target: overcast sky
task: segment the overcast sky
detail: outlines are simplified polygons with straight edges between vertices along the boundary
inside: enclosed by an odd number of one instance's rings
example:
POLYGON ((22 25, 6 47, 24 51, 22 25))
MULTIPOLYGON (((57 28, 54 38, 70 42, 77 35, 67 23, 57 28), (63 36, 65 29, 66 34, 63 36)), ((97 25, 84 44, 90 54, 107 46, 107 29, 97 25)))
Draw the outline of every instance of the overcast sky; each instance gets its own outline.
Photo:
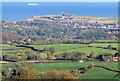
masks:
POLYGON ((0 0, 0 1, 5 2, 119 2, 120 0, 0 0))

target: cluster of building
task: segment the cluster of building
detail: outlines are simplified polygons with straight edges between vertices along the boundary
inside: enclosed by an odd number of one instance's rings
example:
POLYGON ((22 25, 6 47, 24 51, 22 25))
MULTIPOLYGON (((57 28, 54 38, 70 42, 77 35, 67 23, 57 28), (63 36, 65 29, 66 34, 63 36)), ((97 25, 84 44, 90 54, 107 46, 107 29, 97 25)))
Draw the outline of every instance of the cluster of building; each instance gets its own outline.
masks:
MULTIPOLYGON (((76 19, 74 19, 73 15, 69 13, 70 14, 66 14, 62 13, 61 15, 54 15, 40 16, 32 16, 32 18, 29 18, 22 22, 28 21, 26 22, 33 22, 33 23, 37 21, 35 20, 42 20, 46 19, 51 20, 58 21, 58 23, 60 23, 66 26, 73 26, 75 28, 105 28, 103 29, 109 28, 107 29, 114 28, 119 28, 119 23, 115 22, 117 23, 107 22, 105 22, 101 20, 101 21, 88 18, 82 17, 78 18, 78 20, 76 19)), ((5 22, 8 23, 13 23, 14 25, 14 26, 18 27, 19 25, 15 23, 17 22, 13 21, 11 22, 5 22)), ((115 33, 118 33, 118 31, 116 32, 115 30, 115 33)), ((110 33, 112 32, 107 32, 110 33)))
POLYGON ((72 16, 72 14, 68 13, 70 14, 66 14, 62 13, 61 15, 55 15, 43 16, 32 16, 32 18, 25 19, 27 20, 25 21, 30 21, 37 20, 45 18, 51 20, 56 20, 57 21, 66 19, 72 16))
POLYGON ((57 21, 60 23, 61 23, 67 26, 72 25, 75 27, 73 28, 119 28, 119 23, 115 22, 117 23, 113 23, 109 21, 105 21, 107 22, 100 20, 102 21, 95 20, 91 20, 88 18, 82 17, 78 19, 82 19, 81 20, 77 20, 76 18, 76 21, 73 17, 72 19, 72 14, 68 13, 70 14, 66 14, 62 13, 61 15, 47 16, 31 16, 33 17, 27 20, 30 21, 42 19, 45 19, 43 18, 47 19, 57 21), (72 20, 73 19, 75 20, 72 20))
POLYGON ((75 28, 110 28, 108 29, 113 28, 119 28, 119 27, 118 23, 102 23, 94 22, 96 23, 92 22, 90 24, 89 20, 88 22, 80 21, 65 21, 63 22, 62 20, 62 23, 65 23, 63 24, 67 26, 72 24, 74 27, 75 28))

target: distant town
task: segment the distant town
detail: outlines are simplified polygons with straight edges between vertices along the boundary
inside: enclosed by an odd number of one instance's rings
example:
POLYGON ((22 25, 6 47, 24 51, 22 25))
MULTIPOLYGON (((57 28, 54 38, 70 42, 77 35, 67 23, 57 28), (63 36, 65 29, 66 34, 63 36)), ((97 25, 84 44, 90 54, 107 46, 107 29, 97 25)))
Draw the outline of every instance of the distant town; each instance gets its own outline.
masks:
MULTIPOLYGON (((118 20, 117 17, 94 17, 80 16, 76 16, 69 13, 70 14, 66 14, 62 13, 61 15, 54 15, 38 16, 32 16, 32 18, 24 19, 26 20, 18 22, 12 21, 3 21, 6 23, 2 25, 4 26, 2 27, 9 27, 9 24, 12 24, 12 26, 17 27, 23 27, 27 28, 32 27, 34 26, 25 27, 27 26, 21 26, 20 23, 21 22, 35 23, 39 23, 40 20, 46 20, 44 21, 54 22, 61 23, 63 25, 68 26, 73 25, 74 28, 99 28, 112 29, 112 28, 116 29, 120 28, 119 27, 117 20, 118 20)), ((117 31, 107 32, 110 33, 118 33, 118 30, 117 31)))
POLYGON ((2 21, 3 32, 3 36, 5 43, 10 43, 13 41, 19 40, 19 42, 25 42, 25 40, 31 39, 31 41, 37 41, 40 43, 39 41, 42 39, 44 42, 44 40, 49 41, 47 40, 55 39, 62 40, 67 38, 68 39, 72 39, 73 41, 78 40, 82 41, 86 41, 86 39, 89 39, 90 41, 94 39, 105 39, 109 40, 110 39, 117 40, 119 31, 118 32, 119 26, 117 20, 119 19, 116 17, 97 17, 81 16, 77 16, 70 13, 69 14, 61 13, 61 15, 55 15, 37 16, 33 16, 30 18, 24 19, 26 20, 15 22, 17 21, 2 21), (11 33, 10 35, 15 38, 11 39, 12 38, 5 40, 7 37, 6 33, 9 33, 7 32, 11 33), (19 39, 16 38, 16 35, 18 35, 19 39), (25 38, 20 37, 22 36, 25 36, 25 38), (94 36, 92 35, 93 33, 94 35, 94 36), (9 31, 6 31, 7 30, 9 31))

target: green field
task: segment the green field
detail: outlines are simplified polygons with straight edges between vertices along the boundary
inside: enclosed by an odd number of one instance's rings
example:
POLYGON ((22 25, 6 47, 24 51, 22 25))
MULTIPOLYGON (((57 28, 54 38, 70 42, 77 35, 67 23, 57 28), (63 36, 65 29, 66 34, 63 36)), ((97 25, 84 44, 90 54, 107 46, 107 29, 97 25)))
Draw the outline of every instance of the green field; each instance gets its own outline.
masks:
POLYGON ((117 72, 113 72, 102 68, 96 67, 90 70, 86 73, 79 77, 81 79, 113 79, 113 77, 117 74, 119 74, 117 72))
MULTIPOLYGON (((79 77, 79 78, 86 79, 86 78, 89 79, 113 79, 113 77, 117 74, 119 74, 117 72, 113 72, 99 67, 97 67, 93 68, 92 70, 90 70, 86 73, 79 77)), ((104 66, 114 70, 118 70, 118 62, 107 62, 105 65, 105 63, 98 65, 100 66, 104 66)))
POLYGON ((95 41, 102 42, 115 42, 113 41, 117 42, 119 40, 97 40, 95 41))
POLYGON ((0 44, 0 46, 4 47, 7 46, 11 46, 7 44, 0 44))
POLYGON ((23 47, 18 47, 11 45, 6 45, 8 44, 4 45, 0 48, 1 49, 21 49, 23 47))
POLYGON ((9 46, 5 47, 2 47, 2 49, 20 49, 21 47, 9 46))
MULTIPOLYGON (((81 63, 77 62, 73 63, 53 63, 49 64, 51 63, 45 64, 32 64, 27 66, 35 67, 38 71, 43 72, 54 68, 54 69, 69 70, 73 70, 81 68, 87 66, 91 63, 97 64, 98 63, 102 63, 100 61, 96 62, 85 62, 81 63)), ((118 72, 113 72, 102 68, 96 67, 90 70, 86 73, 80 76, 79 78, 82 79, 112 79, 117 73, 118 72)), ((110 64, 114 64, 108 68, 117 69, 118 68, 118 64, 114 62, 108 62, 110 63, 106 63, 106 65, 102 64, 99 65, 102 66, 106 66, 107 68, 110 64)))
POLYGON ((9 45, 6 44, 2 45, 2 47, 0 49, 2 49, 2 54, 8 54, 12 53, 23 52, 27 51, 27 48, 22 49, 24 48, 22 47, 16 47, 12 45, 9 45))
POLYGON ((0 64, 0 66, 4 67, 8 67, 16 65, 14 63, 10 63, 8 64, 0 64))
MULTIPOLYGON (((53 63, 39 64, 32 64, 28 66, 34 67, 39 71, 41 72, 55 68, 57 69, 68 70, 72 70, 81 68, 85 66, 87 66, 91 63, 94 63, 92 62, 85 62, 81 63, 79 62, 76 62, 72 63, 53 63)), ((100 61, 96 62, 94 62, 95 64, 100 63, 100 61)))
POLYGON ((28 50, 26 49, 22 50, 5 50, 1 52, 4 54, 8 54, 20 52, 26 52, 28 50))
POLYGON ((70 52, 79 51, 86 53, 86 55, 88 55, 92 52, 94 52, 96 56, 97 54, 98 56, 99 52, 106 53, 104 52, 109 52, 114 54, 118 51, 114 50, 104 49, 100 48, 90 47, 86 47, 84 48, 75 49, 64 51, 60 51, 55 53, 58 54, 66 52, 70 52))
MULTIPOLYGON (((111 44, 109 43, 95 43, 97 44, 94 43, 90 45, 94 46, 105 47, 106 47, 111 44)), ((118 48, 119 44, 117 43, 111 43, 112 47, 118 48)))
MULTIPOLYGON (((106 43, 104 44, 98 44, 100 43, 96 44, 91 44, 91 45, 95 47, 85 47, 85 46, 89 46, 89 44, 59 44, 45 45, 30 45, 28 46, 35 47, 37 49, 43 50, 45 47, 54 47, 56 49, 56 53, 54 54, 61 54, 65 52, 69 52, 80 51, 86 53, 88 55, 93 51, 95 54, 96 55, 100 52, 107 52, 116 53, 117 51, 116 50, 112 50, 99 48, 94 48, 96 47, 94 46, 106 47, 111 44, 106 43)), ((6 53, 15 53, 20 51, 23 52, 27 51, 27 48, 23 49, 20 49, 23 47, 17 47, 10 45, 12 46, 8 45, 4 45, 6 46, 1 49, 15 49, 13 50, 4 50, 1 52, 6 53)), ((112 45, 111 43, 112 47, 118 47, 118 44, 116 43, 112 43, 112 45)))
POLYGON ((68 50, 67 52, 80 51, 86 53, 86 55, 88 55, 92 52, 96 53, 94 54, 96 55, 100 53, 98 52, 104 52, 102 53, 109 52, 113 53, 113 54, 117 52, 116 50, 112 50, 99 48, 91 47, 85 47, 87 48, 82 48, 78 49, 68 50))
POLYGON ((100 66, 104 66, 115 70, 119 70, 118 65, 120 63, 116 62, 107 62, 105 65, 105 63, 100 65, 100 66))
POLYGON ((53 44, 51 45, 28 45, 37 49, 43 50, 45 47, 53 47, 57 50, 56 51, 66 50, 76 48, 87 46, 90 44, 86 45, 88 44, 53 44))
MULTIPOLYGON (((54 54, 61 54, 65 52, 69 52, 80 51, 86 53, 88 55, 93 51, 95 54, 96 55, 100 52, 109 52, 113 53, 113 54, 117 52, 116 50, 112 50, 99 48, 91 47, 84 47, 89 45, 84 44, 55 44, 53 45, 30 45, 31 47, 35 47, 37 49, 41 49, 42 50, 46 47, 54 47, 56 49, 56 53, 54 54), (80 48, 81 47, 83 48, 80 48)), ((99 46, 104 47, 102 46, 106 47, 110 44, 92 44, 92 46, 99 46)), ((116 45, 116 48, 118 44, 113 44, 111 45, 115 47, 116 45)))
MULTIPOLYGON (((43 72, 47 71, 51 69, 57 69, 66 70, 70 70, 68 71, 79 69, 83 67, 87 66, 91 63, 97 64, 102 62, 101 61, 97 61, 95 62, 87 62, 79 63, 81 62, 66 63, 50 63, 38 64, 34 64, 26 65, 26 67, 35 67, 38 71, 43 72)), ((113 72, 102 68, 96 67, 94 68, 93 68, 89 70, 84 74, 83 74, 79 77, 77 78, 82 79, 113 79, 113 77, 117 74, 119 74, 117 72, 113 72)), ((98 66, 103 66, 116 70, 118 69, 118 63, 116 62, 107 62, 105 66, 105 64, 101 64, 98 66)), ((12 64, 2 64, 3 69, 5 67, 14 66, 14 63, 10 63, 12 64)))
POLYGON ((2 46, 2 49, 15 49, 17 47, 10 45, 12 46, 7 45, 9 46, 2 46))

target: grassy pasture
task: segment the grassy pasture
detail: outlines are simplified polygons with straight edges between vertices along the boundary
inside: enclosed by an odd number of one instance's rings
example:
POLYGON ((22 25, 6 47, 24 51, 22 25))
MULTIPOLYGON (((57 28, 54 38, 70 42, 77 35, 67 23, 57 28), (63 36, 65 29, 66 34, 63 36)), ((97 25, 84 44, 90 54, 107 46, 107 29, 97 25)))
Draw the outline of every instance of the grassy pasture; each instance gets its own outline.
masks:
POLYGON ((21 52, 26 52, 28 50, 26 49, 22 50, 5 50, 1 52, 4 54, 14 53, 21 52))
POLYGON ((0 46, 1 48, 0 49, 17 49, 21 47, 16 48, 16 47, 12 45, 5 44, 0 46))
MULTIPOLYGON (((106 47, 111 44, 109 43, 95 43, 97 44, 94 43, 90 45, 94 46, 105 47, 106 47)), ((111 43, 112 47, 118 48, 118 45, 120 44, 116 43, 111 43)))
POLYGON ((104 66, 115 70, 119 70, 118 65, 120 63, 116 62, 107 62, 106 64, 104 63, 105 64, 100 64, 100 66, 104 66))
MULTIPOLYGON (((117 72, 113 72, 102 68, 96 67, 90 70, 86 73, 79 77, 79 78, 86 79, 113 79, 113 77, 117 74, 119 74, 117 72)), ((114 70, 118 70, 118 62, 107 62, 105 65, 105 63, 98 65, 100 66, 104 66, 110 68, 114 70)))
POLYGON ((18 47, 11 45, 6 45, 8 44, 1 46, 0 50, 1 49, 19 49, 23 47, 18 47))
MULTIPOLYGON (((78 51, 84 52, 88 55, 93 51, 95 54, 96 55, 100 52, 110 52, 114 54, 117 52, 116 50, 112 50, 99 48, 91 47, 80 48, 80 47, 89 46, 85 44, 55 44, 53 45, 29 45, 36 48, 37 49, 43 50, 46 47, 54 47, 56 50, 57 51, 56 54, 60 54, 65 52, 69 52, 78 51)), ((31 66, 31 67, 35 67, 38 71, 43 72, 47 70, 53 69, 53 68, 65 70, 71 70, 78 69, 82 67, 87 66, 91 63, 97 64, 98 63, 102 63, 99 61, 97 62, 87 62, 79 63, 81 62, 67 63, 50 63, 38 64, 34 64, 26 65, 26 67, 31 66)), ((110 71, 109 71, 102 68, 100 68, 96 67, 90 70, 86 73, 80 76, 79 78, 82 79, 111 79, 118 73, 110 71)), ((107 62, 105 66, 105 64, 101 64, 99 65, 103 66, 114 69, 114 70, 118 70, 118 63, 116 62, 107 62)), ((23 52, 27 51, 26 47, 24 50, 13 50, 1 51, 4 53, 15 53, 20 51, 23 52)), ((21 47, 15 47, 11 45, 12 46, 8 45, 6 45, 2 48, 5 49, 17 49, 21 47)), ((106 46, 111 45, 107 43, 105 44, 92 44, 92 46, 108 47, 106 46)), ((10 64, 2 64, 2 67, 7 67, 15 65, 12 63, 10 64)), ((113 43, 112 46, 114 47, 118 47, 118 44, 117 43, 113 43)), ((0 65, 1 67, 1 63, 0 65)))
MULTIPOLYGON (((42 50, 46 47, 54 47, 56 49, 56 53, 54 54, 61 54, 65 52, 69 52, 80 51, 86 53, 88 55, 93 51, 95 54, 96 55, 100 52, 104 52, 102 53, 106 52, 110 52, 113 53, 113 54, 117 52, 116 50, 112 50, 99 48, 91 47, 87 47, 84 46, 89 46, 85 44, 55 44, 51 45, 29 45, 36 48, 37 49, 41 49, 42 50), (79 48, 81 47, 85 47, 85 48, 79 48)), ((110 44, 92 44, 92 46, 97 46, 106 47, 110 44)), ((113 47, 114 45, 114 47, 118 45, 119 44, 112 44, 113 47)))
MULTIPOLYGON (((102 63, 99 61, 95 61, 97 62, 85 62, 81 63, 77 62, 71 63, 53 63, 49 64, 51 63, 45 64, 33 64, 26 66, 29 67, 27 66, 35 67, 38 71, 43 72, 51 69, 55 69, 68 70, 73 70, 81 68, 87 66, 91 63, 97 64, 98 63, 102 63)), ((96 67, 90 70, 86 73, 80 76, 79 78, 82 79, 112 79, 117 73, 118 72, 113 72, 102 68, 96 67)), ((99 65, 103 66, 101 65, 106 66, 108 67, 110 64, 114 64, 110 67, 113 69, 117 69, 117 63, 113 62, 110 62, 106 64, 107 65, 101 64, 99 65)))
POLYGON ((0 64, 0 66, 4 67, 8 67, 16 65, 13 63, 9 63, 7 64, 0 64))
POLYGON ((0 44, 0 46, 5 46, 3 47, 7 46, 11 46, 8 44, 0 44))
POLYGON ((118 40, 97 40, 95 41, 104 42, 113 42, 118 40))
MULTIPOLYGON (((88 44, 54 44, 52 45, 30 45, 28 46, 35 47, 37 49, 43 50, 45 47, 54 47, 56 49, 56 53, 54 54, 61 54, 65 52, 69 52, 80 51, 86 53, 88 55, 93 51, 95 54, 96 55, 100 52, 109 52, 113 53, 113 54, 117 52, 116 50, 112 50, 99 48, 91 47, 84 47, 90 45, 88 44), (79 48, 82 47, 84 48, 79 48)), ((11 45, 12 46, 8 45, 8 47, 7 45, 1 49, 16 49, 14 50, 2 50, 2 53, 10 53, 23 52, 27 51, 27 48, 19 50, 21 49, 19 48, 23 48, 21 47, 15 47, 11 45)), ((97 46, 106 47, 110 44, 105 43, 107 44, 92 44, 92 46, 97 46)), ((111 45, 114 47, 118 47, 116 46, 119 44, 115 43, 111 45)))
POLYGON ((11 45, 12 46, 8 45, 9 46, 5 45, 7 46, 2 46, 1 49, 16 49, 16 47, 11 45))
POLYGON ((76 48, 87 46, 90 44, 53 44, 51 45, 28 45, 33 47, 34 47, 34 48, 42 50, 46 47, 53 47, 57 50, 55 51, 59 51, 66 50, 76 48))
MULTIPOLYGON (((87 66, 91 63, 94 63, 92 62, 85 62, 81 63, 79 62, 76 62, 72 63, 53 63, 39 64, 32 64, 27 66, 35 67, 38 71, 40 71, 41 72, 55 68, 57 69, 68 70, 72 70, 81 68, 85 66, 87 66)), ((99 63, 99 60, 98 62, 94 62, 95 64, 99 63)))
POLYGON ((113 72, 102 68, 96 67, 90 70, 86 73, 79 77, 81 79, 113 79, 113 77, 117 74, 119 74, 117 72, 113 72))
POLYGON ((86 48, 82 48, 70 50, 64 51, 56 52, 56 54, 64 53, 65 52, 69 52, 80 51, 86 53, 86 55, 88 55, 93 51, 95 55, 99 54, 99 52, 104 52, 102 53, 109 52, 114 54, 118 51, 114 50, 104 49, 100 48, 90 47, 84 47, 86 48))
POLYGON ((11 53, 23 52, 27 51, 27 48, 22 49, 24 48, 22 47, 16 47, 12 45, 10 45, 4 44, 6 45, 2 45, 2 47, 0 49, 3 49, 0 51, 4 54, 11 53))

